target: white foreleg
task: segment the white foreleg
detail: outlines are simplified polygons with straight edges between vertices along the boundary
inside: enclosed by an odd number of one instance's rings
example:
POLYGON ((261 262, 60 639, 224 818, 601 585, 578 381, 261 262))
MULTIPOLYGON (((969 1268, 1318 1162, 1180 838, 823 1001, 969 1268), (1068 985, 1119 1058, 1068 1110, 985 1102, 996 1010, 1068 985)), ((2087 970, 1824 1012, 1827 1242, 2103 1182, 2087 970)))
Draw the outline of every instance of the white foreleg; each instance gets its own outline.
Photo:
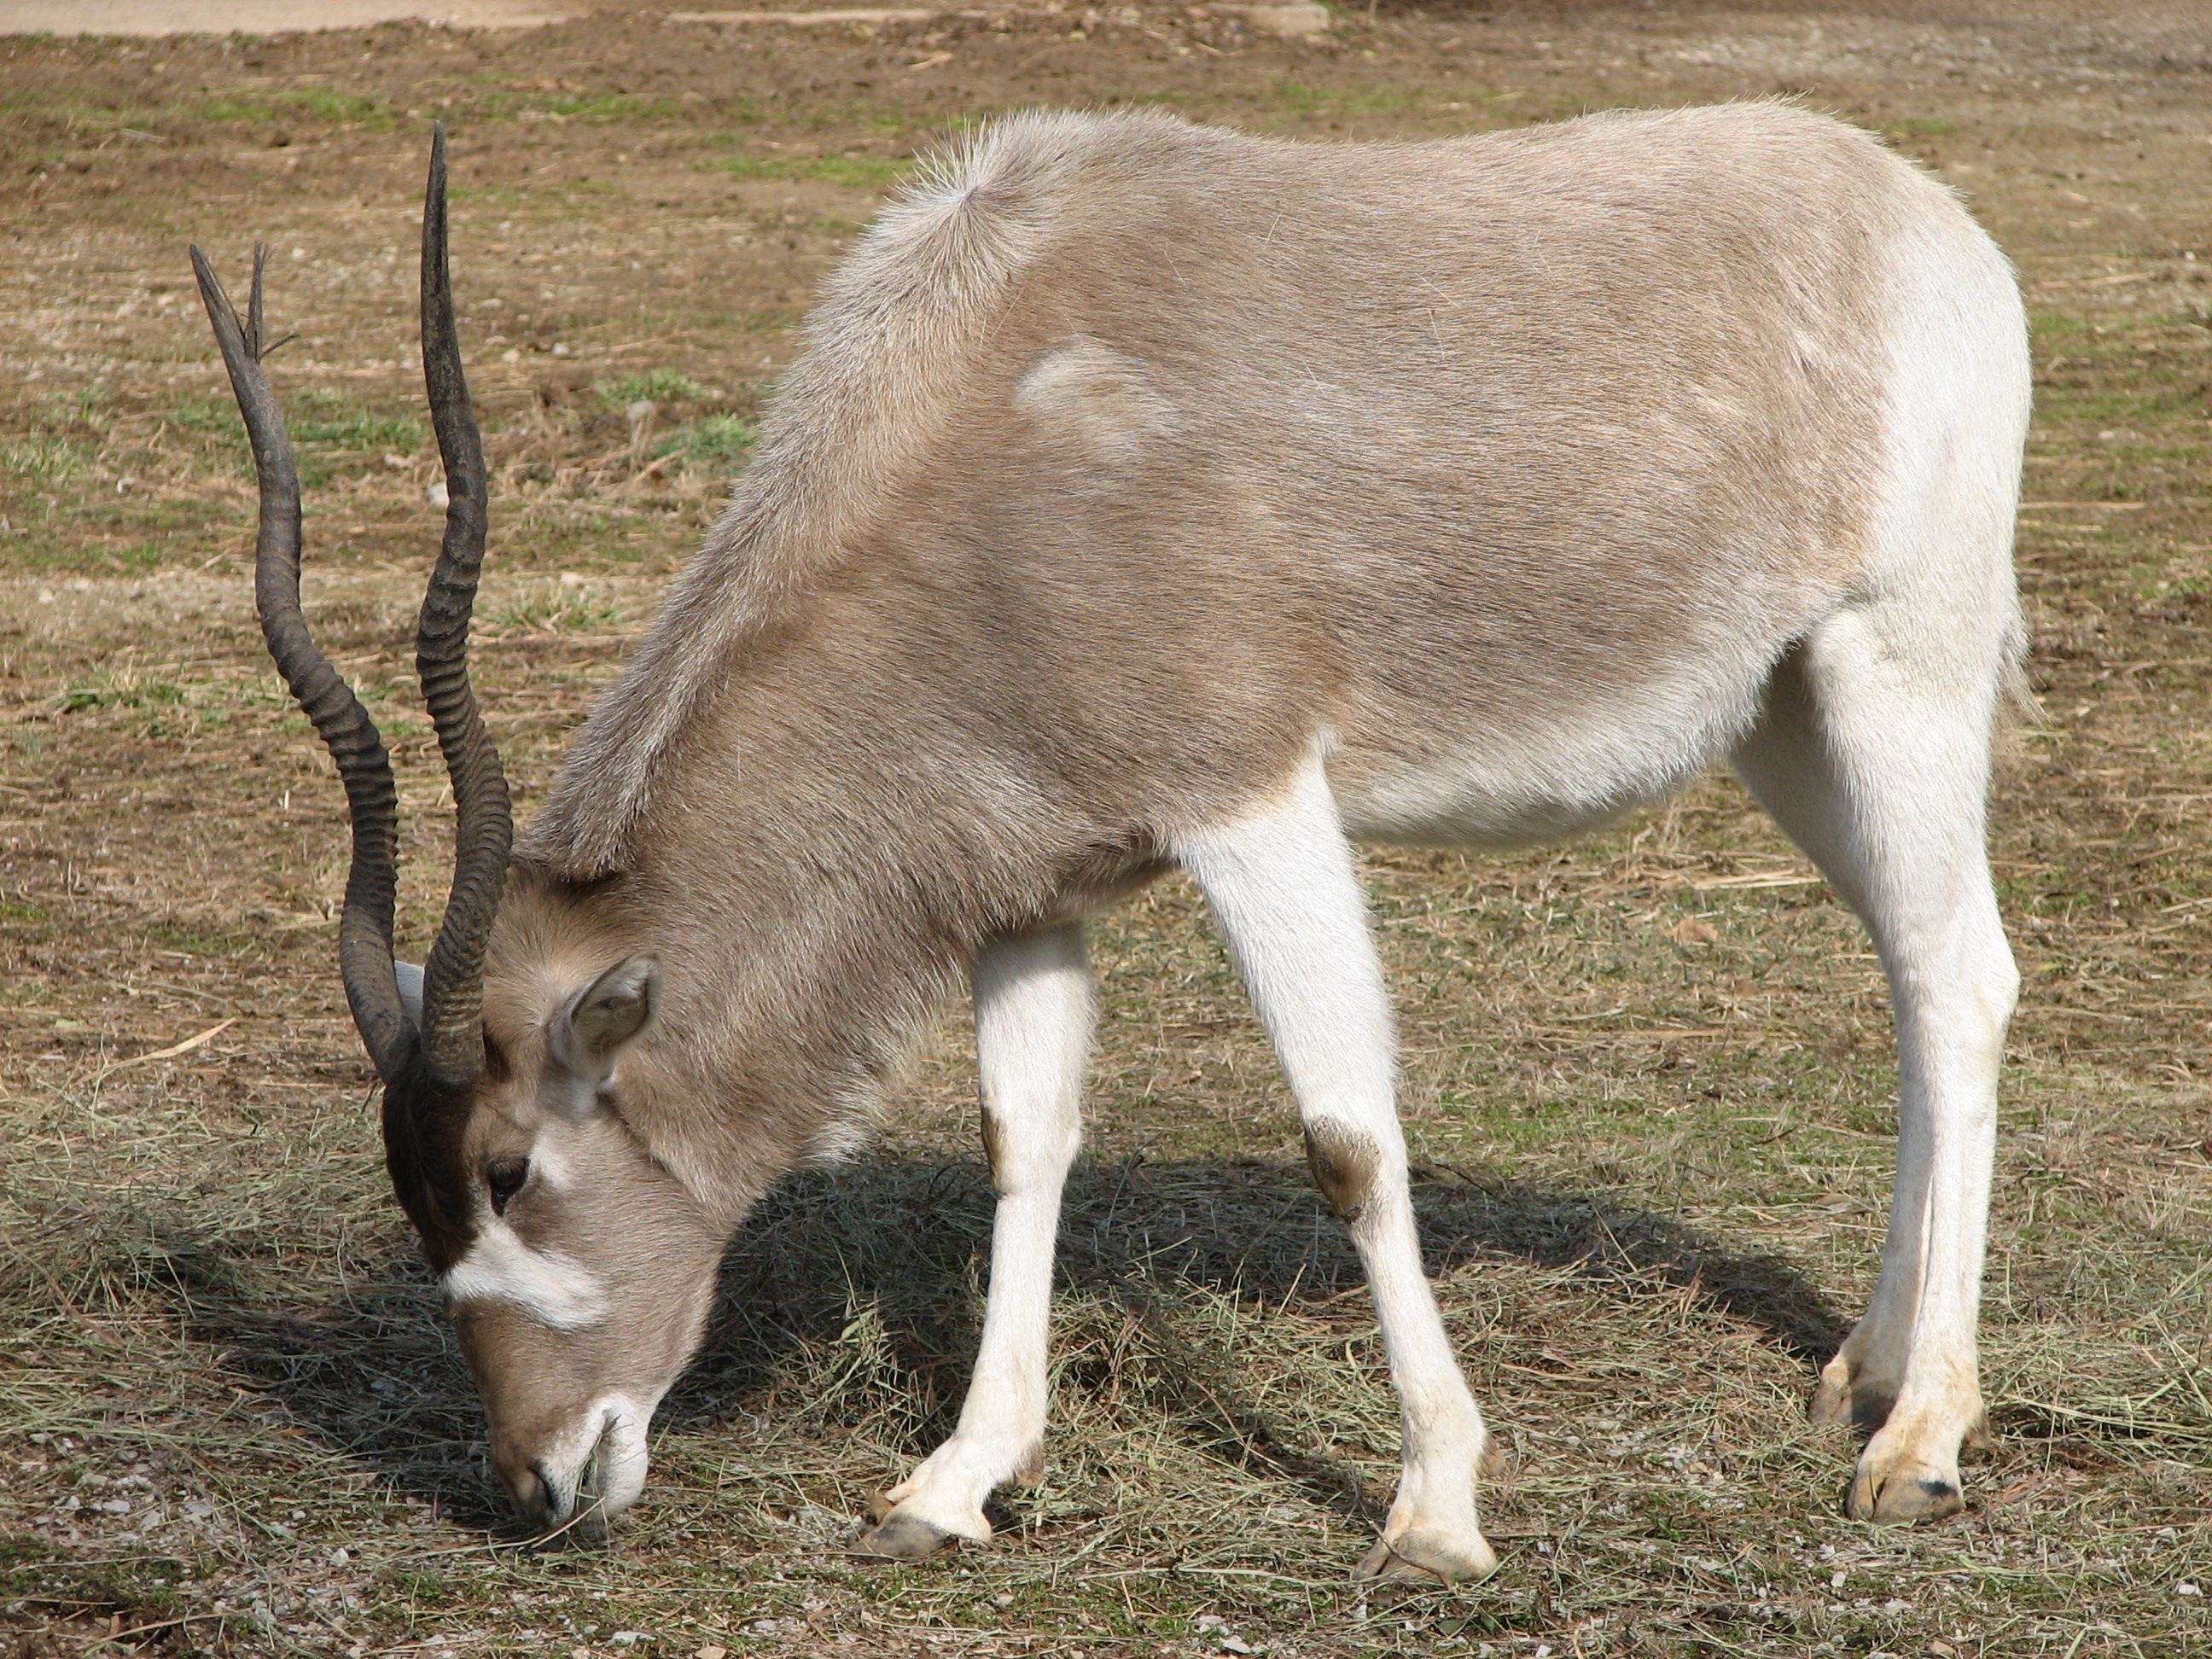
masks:
POLYGON ((1303 766, 1282 799, 1243 822, 1176 839, 1170 850, 1201 887, 1285 1068, 1299 1109, 1313 1172, 1325 1195, 1346 1221, 1368 1275, 1401 1410, 1404 1474, 1382 1539, 1360 1567, 1364 1575, 1430 1573, 1450 1581, 1483 1577, 1496 1565, 1477 1522, 1474 1483, 1486 1440, 1483 1422, 1455 1358, 1422 1264, 1409 1192, 1406 1150, 1394 1103, 1395 1060, 1391 1017, 1352 856, 1318 757, 1303 766))
POLYGON ((986 1314, 975 1367, 956 1432, 885 1498, 891 1509, 861 1543, 868 1552, 908 1559, 927 1555, 957 1536, 980 1540, 991 1535, 982 1505, 997 1486, 1015 1477, 1036 1478, 1047 1414, 1049 1304, 1062 1187, 1080 1139, 1079 1097, 1094 1023, 1093 997, 1080 924, 1072 923, 993 942, 978 952, 972 971, 985 1144, 998 1194, 986 1314))

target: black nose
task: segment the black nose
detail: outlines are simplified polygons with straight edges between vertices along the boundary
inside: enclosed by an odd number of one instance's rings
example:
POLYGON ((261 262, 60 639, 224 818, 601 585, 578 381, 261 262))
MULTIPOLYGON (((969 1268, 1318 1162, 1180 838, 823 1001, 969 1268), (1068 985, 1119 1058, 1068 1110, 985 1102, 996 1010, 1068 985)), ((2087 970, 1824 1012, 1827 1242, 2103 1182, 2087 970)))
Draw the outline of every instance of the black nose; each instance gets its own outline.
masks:
POLYGON ((556 1522, 561 1507, 556 1486, 542 1462, 533 1462, 526 1472, 517 1474, 510 1484, 510 1495, 523 1520, 532 1526, 547 1528, 556 1522))

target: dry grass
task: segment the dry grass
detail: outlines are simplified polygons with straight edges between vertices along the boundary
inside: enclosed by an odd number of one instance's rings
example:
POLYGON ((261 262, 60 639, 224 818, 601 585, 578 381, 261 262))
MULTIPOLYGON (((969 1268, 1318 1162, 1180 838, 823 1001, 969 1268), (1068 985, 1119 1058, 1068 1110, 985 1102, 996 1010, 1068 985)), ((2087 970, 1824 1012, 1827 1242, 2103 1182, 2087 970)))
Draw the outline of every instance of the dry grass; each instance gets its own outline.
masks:
POLYGON ((2212 1650, 2212 1159, 2205 1092, 2212 565, 2204 110, 2212 44, 2185 8, 1910 15, 1870 8, 1354 18, 1322 47, 1256 45, 1224 20, 1160 9, 787 40, 649 25, 479 41, 416 30, 236 46, 0 45, 0 1651, 785 1653, 2179 1654, 2212 1650), (335 788, 258 653, 243 572, 250 487, 179 255, 188 234, 234 265, 257 230, 279 248, 271 313, 301 331, 276 376, 310 438, 312 604, 333 650, 377 698, 406 779, 409 926, 423 937, 441 853, 440 787, 397 649, 430 538, 430 459, 406 358, 410 209, 426 116, 455 125, 461 289, 498 483, 483 660, 502 740, 530 789, 712 509, 812 280, 926 134, 1008 103, 1138 96, 1283 132, 1414 135, 1639 103, 1793 90, 1889 132, 1965 188, 2021 264, 2037 322, 2040 404, 2021 549, 2045 720, 2018 735, 1996 810, 1998 864, 2027 980, 2008 1080, 1986 1318, 1986 1383, 1999 1436, 1957 1524, 1893 1532, 1839 1519, 1852 1445, 1802 1420, 1811 1372, 1869 1289, 1887 1187, 1893 1074, 1881 980, 1856 930, 1731 784, 1716 780, 1589 844, 1508 858, 1378 857, 1373 890, 1404 1022, 1420 1205, 1449 1322, 1518 1467, 1485 1500, 1505 1569, 1473 1591, 1361 1593, 1346 1578, 1386 1500, 1396 1429, 1364 1292, 1305 1176, 1274 1068, 1186 890, 1158 889, 1101 928, 1108 1018, 1057 1304, 1057 1431, 1045 1484, 1003 1501, 1000 1542, 914 1571, 845 1557, 860 1505, 946 1429, 970 1364, 988 1212, 957 1009, 877 1152, 781 1190, 732 1251, 714 1340, 660 1419, 649 1501, 611 1549, 531 1552, 500 1529, 477 1448, 477 1409, 385 1189, 362 1065, 328 963, 343 843, 335 788))

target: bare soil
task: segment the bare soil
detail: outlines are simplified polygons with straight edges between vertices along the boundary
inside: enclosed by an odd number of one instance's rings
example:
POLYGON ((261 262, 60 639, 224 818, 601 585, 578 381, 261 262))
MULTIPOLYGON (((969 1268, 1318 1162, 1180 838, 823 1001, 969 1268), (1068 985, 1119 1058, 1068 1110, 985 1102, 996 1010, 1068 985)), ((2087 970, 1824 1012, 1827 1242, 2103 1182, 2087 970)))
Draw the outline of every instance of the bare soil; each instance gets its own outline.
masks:
POLYGON ((679 23, 621 5, 540 32, 464 33, 406 24, 270 40, 0 40, 0 1654, 583 1653, 2174 1655, 2212 1651, 2212 1121, 2204 1079, 2212 990, 2212 559, 2211 26, 2198 4, 1379 4, 1304 43, 1267 39, 1224 7, 1060 7, 809 30, 679 23), (1891 1162, 1893 1060, 1881 978, 1856 926, 1727 779, 1578 846, 1505 857, 1378 856, 1371 886, 1406 1033, 1406 1105, 1446 1317, 1517 1468, 1484 1498, 1504 1571, 1464 1592, 1359 1591, 1347 1576, 1387 1503, 1396 1422, 1355 1267, 1308 1182, 1276 1072, 1187 890, 1164 885, 1100 929, 1108 1017, 1057 1307, 1056 1435, 1044 1484, 1005 1499, 997 1542, 911 1571, 846 1556, 863 1504, 948 1427, 970 1364, 988 1212, 959 1009, 858 1163, 791 1182, 732 1252, 714 1338, 660 1419, 648 1499, 608 1549, 534 1552, 501 1529, 477 1446, 477 1411, 384 1182, 368 1082, 331 960, 344 828, 331 772, 265 665, 250 615, 251 475, 183 257, 196 239, 236 278, 257 235, 271 243, 276 379, 307 455, 312 613, 394 740, 407 812, 405 931, 428 937, 448 824, 403 647, 436 527, 413 340, 413 237, 428 121, 453 130, 459 290, 496 482, 480 671, 526 805, 734 475, 811 291, 920 149, 994 110, 1136 100, 1285 135, 1413 137, 1635 105, 1792 94, 1878 130, 1958 186, 2018 262, 2034 317, 2039 392, 2020 549, 2043 714, 2017 732, 1995 804, 1995 852, 2027 987, 2014 1032, 1992 1234, 1984 1366, 1996 1437, 1956 1523, 1879 1530, 1840 1518, 1854 1444, 1802 1421, 1811 1376, 1870 1288, 1891 1162))
POLYGON ((563 20, 587 9, 588 0, 564 5, 553 0, 13 0, 0 15, 0 34, 130 36, 264 34, 358 28, 396 21, 422 22, 469 29, 532 27, 563 20))

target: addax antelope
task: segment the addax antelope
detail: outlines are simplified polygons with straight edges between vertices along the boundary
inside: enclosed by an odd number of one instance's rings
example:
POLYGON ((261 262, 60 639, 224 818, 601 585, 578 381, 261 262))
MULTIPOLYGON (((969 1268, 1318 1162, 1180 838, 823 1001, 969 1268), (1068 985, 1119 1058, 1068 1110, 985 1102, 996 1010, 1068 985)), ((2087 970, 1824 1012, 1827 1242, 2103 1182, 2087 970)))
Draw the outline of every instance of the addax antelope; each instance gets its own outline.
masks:
POLYGON ((1492 1567, 1475 1505, 1486 1432, 1423 1271, 1394 1095, 1393 1024, 1354 858, 1360 840, 1491 846, 1579 831, 1728 760, 1866 923, 1891 981, 1902 1068, 1898 1183, 1872 1304, 1820 1378, 1814 1413, 1871 1429, 1845 1502, 1850 1515, 1902 1521, 1957 1510, 1960 1441, 1980 1417, 1975 1335, 2001 1049, 2017 984, 1985 857, 1984 806, 1996 704, 2024 648, 2009 552, 2030 389, 2023 312, 2006 261, 1943 187, 1854 129, 1783 105, 1588 118, 1430 144, 1322 146, 1261 139, 1150 114, 1028 114, 998 124, 886 210, 830 282, 726 512, 576 741, 532 831, 514 842, 501 763, 471 696, 465 647, 486 528, 486 475, 460 362, 447 274, 443 134, 434 149, 422 244, 422 349, 451 505, 418 635, 419 670, 459 805, 452 896, 423 969, 393 960, 395 788, 377 728, 312 642, 299 605, 300 485, 259 356, 261 283, 242 325, 202 258, 198 274, 260 469, 257 597, 269 647, 339 765, 355 836, 338 945, 346 993, 380 1077, 390 1176, 439 1279, 485 1404, 496 1468, 532 1522, 611 1517, 640 1494, 650 1416, 699 1340, 725 1246, 770 1183, 860 1139, 882 1079, 963 969, 973 990, 985 1140, 999 1201, 980 1353, 955 1433, 896 1486, 862 1547, 900 1558, 988 1535, 984 1502, 1042 1451, 1053 1247, 1093 1022, 1085 916, 1170 866, 1200 888, 1288 1074, 1316 1176, 1365 1265, 1402 1413, 1404 1475, 1364 1572, 1469 1579, 1492 1567))

